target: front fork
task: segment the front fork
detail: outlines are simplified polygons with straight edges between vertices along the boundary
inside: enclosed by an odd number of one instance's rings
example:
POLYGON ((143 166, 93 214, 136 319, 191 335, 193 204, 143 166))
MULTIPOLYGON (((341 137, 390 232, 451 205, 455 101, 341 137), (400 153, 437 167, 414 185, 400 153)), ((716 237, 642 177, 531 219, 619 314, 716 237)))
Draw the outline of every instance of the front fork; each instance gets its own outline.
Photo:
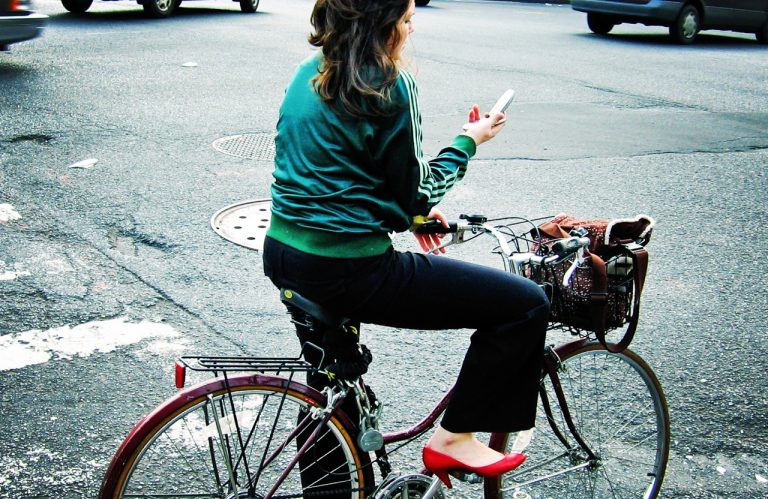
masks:
POLYGON ((576 428, 563 390, 559 374, 565 371, 566 367, 552 346, 546 346, 544 354, 544 371, 546 375, 542 380, 539 390, 543 408, 552 431, 569 452, 573 455, 576 450, 571 444, 557 425, 545 387, 545 379, 547 375, 551 382, 565 423, 569 431, 580 448, 586 455, 590 462, 596 463, 600 460, 583 439, 576 428))

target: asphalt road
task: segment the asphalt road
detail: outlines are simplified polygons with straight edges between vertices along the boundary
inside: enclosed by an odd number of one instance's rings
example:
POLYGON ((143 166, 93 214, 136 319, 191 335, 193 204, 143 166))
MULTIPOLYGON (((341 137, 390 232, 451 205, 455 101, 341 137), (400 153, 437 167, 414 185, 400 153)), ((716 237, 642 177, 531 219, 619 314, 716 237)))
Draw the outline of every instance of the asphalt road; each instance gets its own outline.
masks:
MULTIPOLYGON (((244 133, 270 137, 282 94, 294 66, 307 55, 309 0, 263 0, 256 15, 242 15, 236 2, 186 2, 176 17, 161 21, 145 19, 139 6, 129 2, 97 2, 85 17, 73 17, 53 0, 36 2, 52 18, 43 38, 20 44, 0 58, 0 497, 93 497, 116 446, 140 417, 172 393, 171 363, 179 353, 296 353, 295 340, 271 284, 263 277, 258 254, 220 239, 208 226, 212 214, 228 204, 269 195, 270 160, 231 156, 211 147, 215 140, 244 133), (69 166, 88 158, 99 160, 88 169, 69 166)), ((411 54, 420 92, 427 151, 435 152, 456 133, 472 103, 488 106, 509 86, 518 90, 504 134, 481 148, 466 178, 443 203, 445 212, 533 216, 566 212, 587 216, 616 217, 645 213, 657 219, 640 328, 633 347, 654 367, 667 393, 672 419, 672 452, 663 497, 755 498, 768 496, 768 388, 765 314, 767 258, 768 52, 747 35, 709 31, 691 48, 672 45, 663 28, 620 26, 606 39, 589 34, 584 17, 562 5, 434 0, 416 14, 411 54)), ((384 425, 392 428, 415 422, 454 380, 470 331, 429 333, 368 327, 363 334, 376 359, 368 380, 387 403, 384 425)), ((487 247, 466 245, 453 255, 487 261, 487 247)), ((412 241, 399 236, 397 246, 413 249, 412 241)))

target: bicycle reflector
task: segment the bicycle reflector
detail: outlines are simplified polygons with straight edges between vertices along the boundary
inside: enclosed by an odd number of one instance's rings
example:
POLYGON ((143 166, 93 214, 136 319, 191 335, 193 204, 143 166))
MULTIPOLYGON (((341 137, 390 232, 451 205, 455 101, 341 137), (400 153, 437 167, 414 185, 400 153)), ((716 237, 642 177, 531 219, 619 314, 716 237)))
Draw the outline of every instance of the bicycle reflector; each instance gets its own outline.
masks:
POLYGON ((186 366, 180 361, 176 361, 175 366, 175 385, 178 389, 182 389, 185 385, 186 373, 186 366))

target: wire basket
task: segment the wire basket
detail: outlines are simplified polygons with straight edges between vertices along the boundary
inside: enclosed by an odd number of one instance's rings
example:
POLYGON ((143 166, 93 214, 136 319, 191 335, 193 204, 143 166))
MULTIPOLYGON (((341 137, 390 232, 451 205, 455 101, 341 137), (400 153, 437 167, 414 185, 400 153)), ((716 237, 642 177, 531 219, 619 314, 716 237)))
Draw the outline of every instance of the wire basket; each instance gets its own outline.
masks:
MULTIPOLYGON (((606 259, 607 283, 606 305, 596 312, 592 294, 594 281, 592 264, 588 258, 574 270, 568 282, 564 284, 564 276, 575 260, 575 255, 556 264, 545 266, 525 266, 524 275, 542 286, 550 298, 551 303, 549 329, 565 330, 575 335, 589 336, 602 326, 595 320, 598 313, 604 318, 603 326, 605 332, 623 327, 632 320, 635 287, 633 277, 632 259, 623 254, 618 254, 606 259)), ((549 254, 551 243, 537 231, 540 223, 552 217, 543 217, 535 219, 501 219, 493 222, 502 222, 494 227, 506 236, 508 248, 514 253, 534 252, 539 255, 549 254)), ((497 247, 494 251, 506 258, 502 249, 497 247)))
POLYGON ((605 263, 611 270, 607 277, 607 290, 605 306, 595 310, 592 293, 594 283, 593 270, 588 260, 576 268, 566 286, 563 281, 566 272, 572 263, 572 259, 551 266, 532 268, 528 277, 541 284, 551 287, 550 328, 566 330, 573 334, 584 334, 597 331, 600 326, 596 318, 599 313, 604 321, 605 332, 622 327, 630 321, 632 313, 634 286, 631 262, 623 256, 616 256, 605 263))

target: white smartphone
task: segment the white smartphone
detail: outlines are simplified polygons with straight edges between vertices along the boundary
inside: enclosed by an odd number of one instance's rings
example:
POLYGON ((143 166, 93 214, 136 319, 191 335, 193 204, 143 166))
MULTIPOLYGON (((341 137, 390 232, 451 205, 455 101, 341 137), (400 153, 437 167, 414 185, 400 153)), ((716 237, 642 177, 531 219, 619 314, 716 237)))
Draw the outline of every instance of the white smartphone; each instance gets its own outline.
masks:
POLYGON ((492 115, 499 113, 503 113, 508 107, 514 98, 515 94, 514 90, 508 89, 497 101, 488 113, 492 115))
MULTIPOLYGON (((516 92, 512 89, 508 89, 496 102, 491 109, 488 114, 492 116, 496 114, 505 112, 508 107, 514 98, 516 92)), ((471 123, 467 123, 463 126, 463 130, 467 130, 471 123)), ((497 125, 505 122, 507 118, 503 118, 503 119, 496 123, 497 125)))

